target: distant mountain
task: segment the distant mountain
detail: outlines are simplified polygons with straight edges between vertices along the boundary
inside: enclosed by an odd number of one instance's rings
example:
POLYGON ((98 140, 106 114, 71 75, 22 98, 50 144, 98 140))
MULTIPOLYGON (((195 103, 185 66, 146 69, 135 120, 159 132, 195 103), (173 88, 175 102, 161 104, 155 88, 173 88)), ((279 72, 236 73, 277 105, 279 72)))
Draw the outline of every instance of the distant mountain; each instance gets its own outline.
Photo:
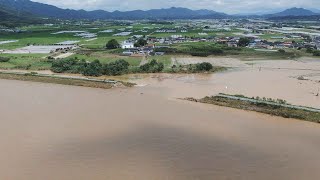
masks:
POLYGON ((4 7, 0 7, 0 25, 8 27, 12 27, 29 24, 35 24, 41 21, 33 16, 32 14, 22 11, 16 11, 16 10, 4 7))
POLYGON ((0 5, 13 9, 17 11, 22 11, 29 12, 35 15, 44 17, 65 18, 69 18, 67 17, 74 18, 87 18, 87 12, 85 11, 80 10, 80 11, 66 9, 66 10, 58 8, 54 6, 35 2, 28 0, 0 0, 0 5))
POLYGON ((288 9, 281 12, 272 14, 264 15, 265 16, 270 18, 271 17, 277 17, 294 16, 309 16, 318 15, 318 13, 313 12, 313 11, 302 8, 290 8, 292 9, 288 9))
POLYGON ((222 18, 229 16, 223 13, 219 13, 214 11, 208 10, 192 10, 185 8, 174 8, 176 7, 165 9, 154 9, 146 11, 139 10, 123 12, 118 11, 110 12, 105 11, 101 10, 91 11, 80 10, 62 9, 54 6, 41 3, 35 2, 28 0, 0 0, 0 5, 14 9, 18 11, 23 10, 29 12, 38 16, 55 18, 68 19, 191 19, 207 17, 222 18))
MULTIPOLYGON (((128 11, 124 12, 118 11, 110 12, 102 10, 89 11, 81 10, 64 9, 54 6, 28 0, 0 0, 0 7, 7 9, 11 9, 11 15, 16 16, 22 12, 25 13, 29 13, 29 16, 17 16, 21 19, 28 17, 32 14, 39 17, 43 17, 63 19, 88 19, 92 20, 97 19, 119 19, 117 20, 126 19, 130 20, 149 19, 164 19, 168 20, 173 19, 210 19, 233 18, 262 18, 289 17, 304 16, 302 17, 320 15, 313 11, 301 8, 293 8, 282 11, 282 12, 266 14, 267 15, 256 14, 252 14, 244 15, 246 14, 230 15, 210 10, 205 9, 197 10, 191 10, 187 8, 183 8, 175 7, 164 9, 153 9, 145 11, 141 10, 128 11), (16 13, 12 13, 13 10, 16 13)), ((4 12, 3 12, 1 16, 9 16, 4 12)), ((4 21, 1 18, 0 21, 4 21)))
POLYGON ((173 8, 163 9, 153 9, 145 11, 140 10, 130 11, 125 12, 115 11, 111 13, 107 16, 104 17, 107 19, 158 19, 193 19, 202 18, 203 16, 214 15, 219 17, 221 18, 226 17, 229 15, 223 13, 219 13, 214 11, 206 10, 192 10, 185 8, 181 8, 171 7, 173 8))
POLYGON ((320 9, 311 8, 310 10, 316 13, 320 14, 320 9))

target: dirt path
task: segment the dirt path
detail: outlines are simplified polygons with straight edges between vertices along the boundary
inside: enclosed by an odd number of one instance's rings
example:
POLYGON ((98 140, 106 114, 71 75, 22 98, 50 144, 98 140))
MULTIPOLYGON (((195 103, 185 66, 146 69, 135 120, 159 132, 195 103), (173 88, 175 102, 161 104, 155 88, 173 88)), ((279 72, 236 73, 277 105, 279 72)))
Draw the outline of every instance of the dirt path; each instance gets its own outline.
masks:
POLYGON ((173 57, 172 56, 171 61, 170 67, 174 66, 174 65, 178 66, 178 62, 176 58, 177 57, 173 57))
POLYGON ((63 53, 53 58, 56 59, 63 59, 71 56, 75 54, 73 53, 67 52, 69 53, 63 53))
POLYGON ((139 66, 141 66, 149 62, 148 61, 148 60, 146 56, 143 56, 142 61, 141 61, 139 66))

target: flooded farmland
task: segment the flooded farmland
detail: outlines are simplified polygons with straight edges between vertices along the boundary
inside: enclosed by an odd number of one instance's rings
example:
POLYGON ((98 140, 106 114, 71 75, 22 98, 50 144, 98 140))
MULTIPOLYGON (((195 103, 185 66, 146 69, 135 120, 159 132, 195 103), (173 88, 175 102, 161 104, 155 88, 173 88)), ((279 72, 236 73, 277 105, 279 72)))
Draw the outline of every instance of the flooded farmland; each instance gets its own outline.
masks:
POLYGON ((243 61, 232 58, 177 58, 178 64, 187 64, 201 62, 210 62, 214 65, 218 66, 229 67, 229 71, 211 74, 165 74, 143 75, 129 75, 124 78, 142 85, 161 87, 170 90, 170 97, 178 98, 191 97, 200 98, 207 96, 215 95, 219 93, 234 94, 239 94, 251 97, 257 96, 276 99, 283 99, 293 104, 320 108, 320 97, 316 95, 320 92, 320 60, 309 58, 303 58, 296 60, 257 60, 243 61))
POLYGON ((37 180, 47 179, 51 180, 88 179, 102 180, 109 179, 169 180, 220 179, 320 179, 319 167, 320 133, 318 124, 269 116, 262 114, 177 100, 176 97, 201 97, 221 92, 286 99, 291 103, 320 108, 318 97, 314 94, 318 86, 318 61, 305 59, 297 61, 278 61, 276 65, 273 61, 246 62, 226 72, 209 75, 171 75, 167 74, 143 75, 133 75, 122 77, 138 83, 138 87, 125 89, 121 88, 108 90, 27 82, 0 80, 0 133, 0 179, 37 180), (298 76, 304 76, 306 80, 298 80, 298 76))

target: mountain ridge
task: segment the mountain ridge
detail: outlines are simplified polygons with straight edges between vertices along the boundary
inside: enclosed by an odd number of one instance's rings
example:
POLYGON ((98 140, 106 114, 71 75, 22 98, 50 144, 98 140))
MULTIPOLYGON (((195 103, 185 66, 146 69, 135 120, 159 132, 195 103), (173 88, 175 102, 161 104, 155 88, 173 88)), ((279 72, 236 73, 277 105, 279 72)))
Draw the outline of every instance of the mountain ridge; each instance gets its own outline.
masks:
POLYGON ((301 8, 293 7, 277 13, 264 15, 264 16, 269 17, 276 17, 293 16, 308 16, 319 15, 319 14, 307 9, 303 8, 301 8))
POLYGON ((10 27, 14 27, 17 25, 26 25, 31 23, 32 24, 37 24, 35 23, 42 21, 38 19, 31 14, 27 12, 22 11, 18 11, 5 7, 0 7, 0 25, 3 26, 10 27))
POLYGON ((176 7, 157 9, 143 10, 121 11, 116 11, 110 12, 103 10, 97 10, 89 11, 83 10, 63 9, 55 6, 32 1, 30 0, 0 0, 0 5, 7 8, 20 12, 22 11, 41 17, 61 19, 88 19, 93 20, 100 19, 104 20, 111 19, 125 20, 158 19, 170 20, 171 19, 211 19, 234 18, 271 18, 275 17, 298 16, 311 16, 320 15, 320 14, 303 8, 290 8, 283 11, 278 12, 271 14, 261 14, 257 15, 253 14, 249 15, 229 15, 225 13, 206 9, 195 10, 187 9, 189 8, 176 7))
POLYGON ((215 18, 223 17, 227 17, 228 15, 224 13, 221 13, 210 10, 192 10, 185 8, 175 7, 164 9, 137 10, 129 11, 116 11, 110 12, 102 10, 87 11, 83 10, 62 9, 55 6, 41 3, 35 2, 28 0, 14 0, 16 1, 8 0, 0 0, 1 5, 9 7, 18 11, 22 9, 25 11, 30 12, 38 16, 66 19, 172 19, 201 18, 201 16, 207 16, 209 15, 217 17, 215 18))

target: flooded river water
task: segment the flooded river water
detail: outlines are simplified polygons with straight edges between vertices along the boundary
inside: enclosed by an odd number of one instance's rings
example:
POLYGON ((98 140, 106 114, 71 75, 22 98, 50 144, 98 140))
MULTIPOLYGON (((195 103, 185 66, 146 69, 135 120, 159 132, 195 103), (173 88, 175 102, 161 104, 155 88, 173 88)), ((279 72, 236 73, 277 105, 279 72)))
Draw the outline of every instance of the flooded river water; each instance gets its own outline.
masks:
MULTIPOLYGON (((165 180, 253 179, 277 179, 281 180, 320 179, 320 138, 320 128, 319 124, 290 119, 286 119, 245 111, 181 101, 173 98, 196 95, 200 96, 218 92, 228 86, 228 90, 233 91, 233 87, 240 87, 235 78, 232 85, 227 84, 238 71, 233 71, 224 75, 220 74, 214 75, 221 80, 204 83, 208 76, 182 76, 174 78, 156 75, 145 79, 135 78, 141 87, 108 90, 5 80, 0 80, 0 179, 21 180, 68 180, 72 179, 83 180, 91 179, 98 180, 165 180)), ((281 83, 275 81, 267 91, 261 82, 257 88, 267 95, 276 95, 277 88, 300 85, 294 81, 280 87, 275 87, 281 83)), ((254 87, 250 82, 248 71, 237 79, 249 78, 248 82, 242 81, 248 88, 243 87, 240 92, 249 93, 256 92, 248 87, 254 87)), ((312 105, 318 102, 307 96, 307 101, 298 97, 290 100, 312 105)), ((287 94, 280 94, 281 97, 293 97, 294 93, 289 90, 287 94)))
POLYGON ((320 179, 319 169, 320 165, 319 151, 320 147, 320 136, 319 125, 301 121, 278 118, 255 113, 250 113, 243 111, 167 99, 165 88, 155 88, 151 87, 122 90, 106 90, 65 86, 14 81, 0 80, 0 112, 1 116, 0 125, 0 179, 40 179, 67 179, 137 179, 141 180, 160 179, 295 179, 320 179))

